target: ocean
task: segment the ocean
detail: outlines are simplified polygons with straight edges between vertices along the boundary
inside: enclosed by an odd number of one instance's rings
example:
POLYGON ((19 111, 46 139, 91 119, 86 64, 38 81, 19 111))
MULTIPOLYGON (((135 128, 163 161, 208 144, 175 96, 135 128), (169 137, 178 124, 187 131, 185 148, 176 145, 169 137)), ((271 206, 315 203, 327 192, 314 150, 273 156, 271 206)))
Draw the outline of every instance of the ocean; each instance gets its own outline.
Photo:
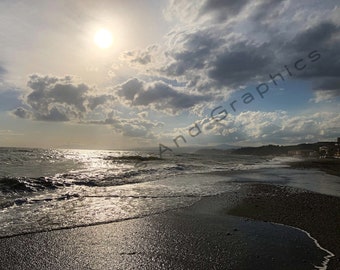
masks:
POLYGON ((286 157, 265 157, 207 154, 187 154, 169 155, 160 160, 157 152, 131 151, 47 149, 9 148, 0 148, 0 237, 67 228, 80 227, 142 217, 191 205, 204 197, 238 190, 243 183, 256 182, 265 182, 296 187, 340 197, 340 184, 338 178, 318 171, 290 169, 286 163, 293 159, 286 157))

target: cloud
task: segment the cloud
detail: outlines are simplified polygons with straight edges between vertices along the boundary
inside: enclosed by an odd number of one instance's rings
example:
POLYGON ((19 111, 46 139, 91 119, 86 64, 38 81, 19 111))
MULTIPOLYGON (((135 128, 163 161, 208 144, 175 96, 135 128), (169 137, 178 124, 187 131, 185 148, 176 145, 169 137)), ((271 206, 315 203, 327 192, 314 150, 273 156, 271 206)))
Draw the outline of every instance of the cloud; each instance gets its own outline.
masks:
POLYGON ((109 101, 113 101, 114 99, 115 98, 111 95, 107 94, 101 94, 103 95, 91 96, 87 96, 87 107, 91 110, 93 111, 94 110, 100 106, 102 106, 106 105, 109 101))
POLYGON ((243 42, 239 42, 228 49, 222 51, 210 62, 210 66, 208 74, 209 78, 217 82, 220 86, 225 85, 237 87, 250 81, 253 81, 257 78, 261 78, 269 73, 271 69, 273 56, 269 47, 265 45, 258 46, 251 44, 247 44, 243 42))
POLYGON ((313 97, 310 101, 317 103, 323 102, 326 101, 332 101, 340 97, 340 88, 336 89, 338 90, 319 90, 314 92, 314 99, 313 97))
MULTIPOLYGON (((338 136, 340 128, 340 117, 339 113, 323 112, 314 113, 309 115, 291 116, 285 111, 266 112, 256 111, 248 111, 235 115, 229 115, 224 119, 220 121, 215 121, 207 117, 200 120, 184 128, 176 129, 169 138, 172 140, 180 135, 184 136, 189 144, 211 143, 223 143, 240 145, 265 144, 287 144, 309 142, 327 140, 333 140, 338 136), (195 137, 190 136, 189 129, 194 128, 193 134, 198 132, 197 126, 201 132, 195 137)), ((185 145, 182 142, 181 146, 185 145)))
POLYGON ((214 54, 216 49, 220 48, 225 42, 223 37, 216 36, 216 34, 209 29, 204 29, 196 31, 190 33, 186 32, 173 33, 171 38, 174 40, 175 44, 169 50, 165 52, 168 57, 170 61, 165 68, 161 69, 161 72, 163 72, 168 76, 180 76, 190 74, 191 71, 195 70, 197 71, 206 68, 207 59, 213 54, 214 54))
POLYGON ((317 48, 320 50, 321 48, 329 46, 332 39, 333 35, 338 34, 340 28, 333 23, 327 21, 323 21, 318 24, 303 31, 297 34, 295 38, 292 41, 291 46, 293 47, 298 51, 304 51, 313 49, 317 48))
POLYGON ((171 0, 165 13, 167 20, 174 20, 174 18, 179 19, 183 22, 194 22, 200 20, 209 20, 213 22, 221 22, 225 21, 231 17, 236 16, 247 4, 250 0, 242 0, 238 1, 228 0, 215 0, 193 1, 190 2, 177 0, 171 0))
POLYGON ((241 0, 237 1, 229 0, 205 0, 202 5, 199 11, 199 15, 201 15, 212 14, 214 19, 218 21, 224 21, 233 16, 237 15, 245 6, 249 1, 250 0, 241 0))
MULTIPOLYGON (((337 12, 335 1, 327 1, 321 5, 317 1, 305 2, 282 1, 276 0, 246 1, 227 1, 217 0, 193 1, 189 2, 172 0, 166 12, 167 17, 175 16, 181 20, 169 34, 165 43, 156 47, 160 57, 149 57, 154 51, 150 48, 129 54, 137 61, 147 63, 148 68, 141 67, 137 70, 151 81, 155 78, 166 78, 186 86, 189 95, 199 92, 203 95, 212 94, 218 100, 225 98, 232 92, 247 85, 268 80, 268 75, 283 69, 284 65, 294 65, 297 60, 307 57, 308 53, 317 50, 322 56, 318 62, 293 75, 298 79, 311 80, 313 84, 335 77, 339 77, 340 70, 339 61, 334 60, 340 58, 340 32, 339 21, 334 19, 337 12)), ((170 83, 171 87, 177 86, 170 83)))
POLYGON ((21 107, 19 107, 12 112, 15 116, 16 116, 20 118, 27 119, 31 118, 32 116, 32 114, 27 110, 21 107))
POLYGON ((321 55, 321 58, 316 65, 311 66, 298 76, 303 79, 311 80, 316 102, 326 101, 332 98, 340 96, 340 62, 336 59, 340 59, 340 27, 331 22, 322 22, 298 34, 293 41, 294 48, 298 51, 302 51, 313 47, 318 49, 321 55))
MULTIPOLYGON (((164 124, 158 121, 153 122, 147 119, 149 115, 147 111, 142 111, 138 113, 130 118, 122 118, 112 108, 115 98, 112 93, 105 93, 97 94, 94 89, 71 76, 58 77, 54 76, 46 76, 34 74, 30 76, 27 84, 30 91, 23 99, 24 104, 12 111, 12 114, 19 118, 43 121, 62 122, 71 121, 86 124, 109 125, 117 132, 125 136, 136 138, 141 137, 147 139, 155 139, 154 130, 164 125, 164 124), (93 116, 96 119, 101 118, 105 120, 93 120, 93 116)), ((156 103, 163 97, 172 103, 167 108, 175 105, 185 107, 187 101, 180 98, 187 96, 172 89, 167 89, 168 93, 164 95, 163 90, 158 91, 157 85, 153 87, 142 81, 135 79, 127 82, 117 89, 117 95, 123 100, 127 102, 135 102, 141 106, 145 106, 156 103)), ((165 88, 165 84, 160 84, 165 88)), ((191 98, 188 102, 192 102, 191 98)))
POLYGON ((116 92, 117 94, 125 104, 141 108, 150 108, 158 111, 162 111, 174 114, 182 110, 191 108, 198 104, 212 100, 212 97, 208 95, 201 95, 184 93, 161 81, 157 81, 149 83, 134 78, 127 81, 116 88, 116 92))
MULTIPOLYGON (((246 39, 241 35, 233 34, 233 29, 228 26, 222 27, 211 27, 209 26, 193 32, 182 32, 174 33, 172 38, 176 40, 174 45, 166 50, 164 54, 169 58, 162 68, 158 69, 159 75, 161 76, 179 80, 185 84, 190 90, 204 93, 211 92, 217 94, 235 91, 239 87, 251 82, 262 79, 270 73, 273 69, 275 57, 275 51, 273 47, 266 43, 261 44, 246 39)), ((157 69, 157 64, 154 68, 157 69)))
POLYGON ((31 91, 28 95, 24 97, 24 102, 27 108, 20 107, 13 111, 13 114, 21 118, 30 118, 34 120, 47 121, 56 121, 60 122, 73 121, 78 121, 86 118, 87 114, 97 108, 98 106, 103 105, 113 99, 112 95, 108 95, 104 94, 100 95, 94 95, 92 88, 84 83, 76 81, 78 80, 71 76, 60 77, 52 76, 46 76, 34 74, 29 76, 27 84, 31 91))
POLYGON ((125 61, 129 62, 132 66, 136 65, 140 65, 144 66, 150 63, 151 63, 154 53, 157 51, 158 47, 157 45, 152 45, 143 50, 132 50, 124 52, 121 57, 122 60, 125 61))
POLYGON ((163 127, 164 123, 156 121, 151 121, 144 118, 145 114, 139 114, 137 118, 132 118, 128 119, 110 115, 103 121, 93 121, 89 123, 93 124, 106 125, 110 125, 116 132, 120 133, 124 136, 133 137, 141 137, 145 139, 155 139, 156 137, 153 130, 157 128, 163 127))
POLYGON ((235 116, 229 115, 224 119, 220 121, 216 121, 206 118, 201 121, 202 129, 209 134, 214 135, 218 135, 226 137, 231 136, 232 140, 239 141, 245 141, 249 140, 254 141, 261 141, 270 134, 276 134, 280 129, 280 122, 286 118, 286 112, 281 111, 273 112, 247 111, 235 116))
POLYGON ((0 65, 0 79, 5 73, 6 75, 7 71, 4 67, 0 65))
POLYGON ((58 114, 60 113, 54 105, 60 105, 64 108, 73 111, 75 115, 78 115, 80 118, 82 113, 86 111, 84 104, 85 98, 86 93, 89 91, 90 87, 82 83, 80 84, 74 84, 71 77, 67 76, 63 78, 52 77, 48 76, 31 75, 27 84, 33 91, 27 96, 27 103, 40 115, 39 117, 46 118, 51 111, 51 106, 53 109, 53 113, 58 114))

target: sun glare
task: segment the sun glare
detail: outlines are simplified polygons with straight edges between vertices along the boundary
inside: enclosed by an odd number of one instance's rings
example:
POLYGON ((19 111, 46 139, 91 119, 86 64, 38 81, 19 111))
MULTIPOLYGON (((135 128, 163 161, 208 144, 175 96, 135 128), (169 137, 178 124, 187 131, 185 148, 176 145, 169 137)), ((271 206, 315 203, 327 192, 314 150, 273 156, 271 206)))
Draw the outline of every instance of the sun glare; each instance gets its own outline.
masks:
POLYGON ((105 29, 100 29, 102 30, 97 31, 94 37, 94 41, 96 45, 100 48, 105 49, 105 48, 109 48, 112 44, 113 38, 112 40, 112 35, 109 31, 105 29))

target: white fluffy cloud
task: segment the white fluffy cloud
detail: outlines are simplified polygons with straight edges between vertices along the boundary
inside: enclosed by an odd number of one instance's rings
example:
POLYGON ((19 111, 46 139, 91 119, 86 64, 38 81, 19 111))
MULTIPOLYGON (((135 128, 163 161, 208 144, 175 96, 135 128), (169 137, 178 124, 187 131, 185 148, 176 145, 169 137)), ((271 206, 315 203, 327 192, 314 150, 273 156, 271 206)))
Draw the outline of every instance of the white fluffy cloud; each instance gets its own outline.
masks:
POLYGON ((120 133, 124 136, 133 137, 137 137, 147 139, 155 139, 156 137, 155 132, 154 134, 154 129, 161 128, 165 124, 158 121, 152 121, 145 119, 145 113, 139 113, 136 118, 125 118, 114 116, 111 114, 107 115, 109 117, 102 121, 91 121, 90 124, 104 125, 108 125, 112 127, 116 132, 120 133))
POLYGON ((200 144, 201 142, 213 144, 214 143, 222 143, 242 145, 259 144, 268 144, 273 143, 282 144, 286 144, 310 141, 327 140, 332 140, 338 136, 338 132, 340 128, 340 117, 339 113, 321 112, 303 116, 291 116, 285 111, 268 112, 252 111, 243 112, 238 115, 229 115, 220 121, 207 117, 192 124, 184 128, 176 129, 172 135, 168 134, 168 137, 173 139, 180 135, 184 136, 190 144, 200 144), (193 129, 191 133, 198 136, 190 136, 189 129, 193 129))

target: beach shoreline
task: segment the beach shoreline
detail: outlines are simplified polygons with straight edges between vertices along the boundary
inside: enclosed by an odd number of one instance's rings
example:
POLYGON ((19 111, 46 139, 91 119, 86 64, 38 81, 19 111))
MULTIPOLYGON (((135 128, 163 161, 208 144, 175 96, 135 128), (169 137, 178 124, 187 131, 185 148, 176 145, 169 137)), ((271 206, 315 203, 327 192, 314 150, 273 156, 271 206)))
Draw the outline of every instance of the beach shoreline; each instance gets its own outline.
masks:
MULTIPOLYGON (((135 218, 100 224, 93 224, 76 227, 0 237, 0 269, 30 269, 34 270, 47 269, 210 269, 248 270, 281 269, 299 270, 320 269, 335 270, 340 268, 340 198, 286 185, 282 181, 276 182, 260 183, 261 175, 267 180, 271 177, 290 174, 284 169, 271 172, 266 169, 243 172, 221 173, 220 185, 231 184, 238 188, 216 195, 205 195, 191 205, 135 218), (223 177, 229 177, 227 181, 223 183, 223 177), (231 176, 237 180, 231 182, 231 176)), ((327 165, 328 161, 308 161, 294 162, 290 169, 308 169, 337 168, 333 165, 327 165)))
MULTIPOLYGON (((311 264, 319 265, 327 254, 318 248, 312 240, 302 231, 289 227, 294 226, 300 229, 304 229, 319 241, 321 246, 335 253, 338 261, 338 250, 333 246, 337 243, 328 238, 329 234, 323 235, 324 228, 319 232, 315 232, 312 227, 304 226, 307 220, 298 210, 276 208, 280 203, 286 205, 296 204, 301 195, 305 198, 309 205, 324 202, 320 209, 328 209, 330 205, 339 202, 339 198, 283 187, 259 184, 242 184, 239 190, 218 195, 204 197, 199 201, 190 206, 146 217, 100 225, 62 230, 29 234, 0 239, 0 247, 2 251, 0 258, 1 265, 7 269, 64 269, 207 269, 291 269, 312 269, 311 264), (260 205, 259 211, 239 211, 255 201, 260 205), (275 207, 271 209, 274 198, 286 196, 284 201, 276 202, 275 207), (271 222, 283 223, 290 226, 281 226, 271 222)), ((336 260, 332 257, 328 269, 337 269, 336 260)), ((321 218, 328 220, 333 212, 325 211, 321 218)), ((322 220, 315 218, 316 225, 323 224, 322 220)))

